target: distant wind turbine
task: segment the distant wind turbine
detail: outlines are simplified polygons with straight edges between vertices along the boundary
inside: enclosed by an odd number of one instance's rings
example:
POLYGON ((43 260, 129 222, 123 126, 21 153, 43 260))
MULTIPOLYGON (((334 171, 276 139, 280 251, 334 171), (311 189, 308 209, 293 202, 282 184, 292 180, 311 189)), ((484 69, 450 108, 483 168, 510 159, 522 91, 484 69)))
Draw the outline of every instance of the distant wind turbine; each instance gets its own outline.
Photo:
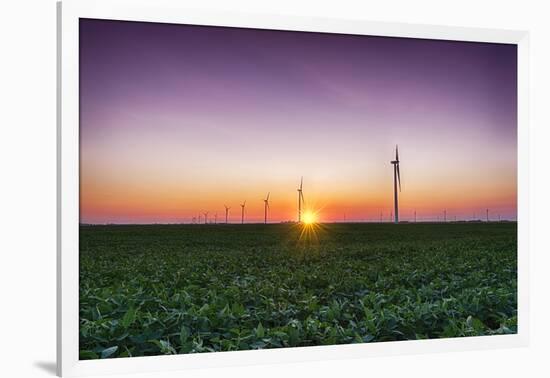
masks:
POLYGON ((246 200, 241 204, 240 205, 242 209, 241 218, 241 224, 244 224, 244 214, 245 210, 246 200))
POLYGON ((444 213, 444 222, 448 221, 447 220, 447 212, 445 208, 444 213))
POLYGON ((228 214, 230 207, 229 207, 225 205, 224 204, 225 210, 225 222, 227 225, 228 221, 228 214))
POLYGON ((269 199, 270 193, 268 192, 266 199, 262 200, 264 201, 264 224, 267 224, 267 215, 269 208, 269 199))
POLYGON ((301 180, 300 187, 297 189, 298 193, 298 222, 301 223, 302 208, 304 201, 303 190, 302 192, 303 186, 303 177, 302 175, 301 180))
POLYGON ((398 186, 399 188, 399 193, 401 190, 400 176, 399 163, 398 151, 398 147, 396 144, 396 151, 395 160, 391 161, 391 163, 394 167, 394 197, 395 217, 395 221, 396 225, 399 221, 398 204, 398 186))
POLYGON ((204 223, 207 224, 207 219, 209 212, 202 213, 204 214, 204 223))
POLYGON ((486 209, 486 221, 489 222, 489 209, 486 209))

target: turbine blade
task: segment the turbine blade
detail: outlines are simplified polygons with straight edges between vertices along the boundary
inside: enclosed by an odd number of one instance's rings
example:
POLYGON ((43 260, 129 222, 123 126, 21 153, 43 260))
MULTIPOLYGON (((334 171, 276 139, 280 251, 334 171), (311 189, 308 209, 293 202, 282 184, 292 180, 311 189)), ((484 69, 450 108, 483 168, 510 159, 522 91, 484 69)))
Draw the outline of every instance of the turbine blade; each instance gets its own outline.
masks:
POLYGON ((303 185, 303 175, 301 178, 300 189, 301 192, 303 185))
POLYGON ((268 202, 270 194, 270 193, 269 191, 266 199, 268 202))
POLYGON ((397 178, 399 186, 399 190, 401 193, 401 186, 400 177, 400 173, 399 164, 396 165, 397 173, 397 178))
POLYGON ((396 145, 396 161, 399 161, 398 152, 398 145, 396 145))

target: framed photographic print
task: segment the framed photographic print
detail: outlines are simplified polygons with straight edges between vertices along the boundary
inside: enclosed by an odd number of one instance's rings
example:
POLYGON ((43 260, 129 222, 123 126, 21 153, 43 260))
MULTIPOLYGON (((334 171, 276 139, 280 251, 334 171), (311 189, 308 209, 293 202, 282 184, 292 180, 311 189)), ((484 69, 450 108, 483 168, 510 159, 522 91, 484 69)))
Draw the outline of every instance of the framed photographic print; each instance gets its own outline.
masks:
POLYGON ((502 347, 526 345, 528 333, 527 210, 527 36, 526 32, 378 23, 355 20, 320 19, 180 9, 176 2, 116 1, 103 2, 82 1, 59 4, 58 105, 58 374, 67 375, 135 372, 249 364, 502 347))

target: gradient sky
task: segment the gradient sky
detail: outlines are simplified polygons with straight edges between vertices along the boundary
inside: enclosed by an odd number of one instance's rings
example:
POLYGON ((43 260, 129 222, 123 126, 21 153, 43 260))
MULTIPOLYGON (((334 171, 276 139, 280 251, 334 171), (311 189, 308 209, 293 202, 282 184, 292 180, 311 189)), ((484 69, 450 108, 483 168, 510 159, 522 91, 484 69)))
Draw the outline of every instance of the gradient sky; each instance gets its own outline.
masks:
POLYGON ((446 208, 449 219, 483 218, 488 207, 493 218, 516 219, 517 143, 517 62, 515 45, 394 38, 80 19, 80 61, 81 223, 156 223, 189 222, 202 211, 223 218, 225 204, 231 207, 230 220, 240 220, 239 203, 247 199, 247 221, 263 221, 263 197, 271 191, 271 222, 296 219, 297 186, 303 174, 306 207, 317 210, 322 221, 365 220, 388 218, 393 205, 393 159, 395 145, 399 143, 402 180, 400 211, 403 221, 412 218, 415 208, 419 219, 436 219, 446 208))

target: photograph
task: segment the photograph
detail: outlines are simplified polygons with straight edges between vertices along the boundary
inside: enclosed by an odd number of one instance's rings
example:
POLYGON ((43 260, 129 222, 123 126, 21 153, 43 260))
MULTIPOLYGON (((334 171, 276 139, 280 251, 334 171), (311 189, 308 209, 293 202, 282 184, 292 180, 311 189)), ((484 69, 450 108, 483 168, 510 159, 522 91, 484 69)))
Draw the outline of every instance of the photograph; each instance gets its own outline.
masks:
POLYGON ((79 211, 78 240, 78 330, 79 360, 84 360, 384 342, 481 336, 495 338, 518 332, 518 44, 483 42, 85 18, 78 18, 79 211))

